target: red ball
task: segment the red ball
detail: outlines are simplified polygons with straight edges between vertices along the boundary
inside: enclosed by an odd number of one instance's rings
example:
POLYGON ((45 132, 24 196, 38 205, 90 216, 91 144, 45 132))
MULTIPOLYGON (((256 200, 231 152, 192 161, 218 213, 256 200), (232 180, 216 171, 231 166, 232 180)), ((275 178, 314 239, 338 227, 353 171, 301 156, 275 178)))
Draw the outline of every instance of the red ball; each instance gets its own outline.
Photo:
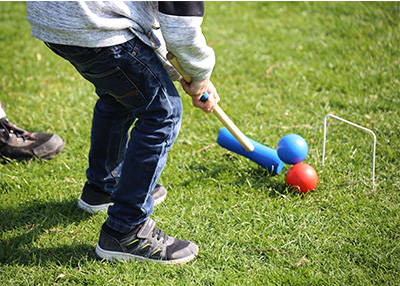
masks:
POLYGON ((291 186, 291 189, 295 189, 300 191, 300 192, 305 194, 309 191, 313 191, 316 187, 318 183, 318 175, 314 168, 308 164, 304 163, 299 163, 292 166, 289 170, 286 176, 286 183, 291 186))

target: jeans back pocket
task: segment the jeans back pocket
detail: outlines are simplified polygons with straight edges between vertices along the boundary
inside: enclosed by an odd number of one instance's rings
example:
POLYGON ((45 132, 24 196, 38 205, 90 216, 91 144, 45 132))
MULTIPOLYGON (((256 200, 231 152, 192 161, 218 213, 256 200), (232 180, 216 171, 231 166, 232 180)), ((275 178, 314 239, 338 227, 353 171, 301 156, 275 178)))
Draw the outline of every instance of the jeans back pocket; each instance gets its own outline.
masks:
POLYGON ((81 72, 82 76, 93 84, 98 89, 109 94, 122 104, 130 108, 138 108, 142 106, 146 103, 146 99, 134 83, 126 74, 121 68, 117 67, 109 71, 97 74, 90 73, 86 72, 81 72))

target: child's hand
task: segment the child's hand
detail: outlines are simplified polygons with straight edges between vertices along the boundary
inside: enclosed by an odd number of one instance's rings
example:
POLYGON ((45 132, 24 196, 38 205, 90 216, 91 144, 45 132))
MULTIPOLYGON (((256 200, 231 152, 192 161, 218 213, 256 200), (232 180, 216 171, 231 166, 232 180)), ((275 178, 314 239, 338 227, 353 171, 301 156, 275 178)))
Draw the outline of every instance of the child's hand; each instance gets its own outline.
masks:
POLYGON ((200 82, 194 80, 190 83, 188 83, 183 79, 181 79, 182 86, 186 93, 192 97, 192 102, 193 106, 201 109, 207 113, 211 113, 217 104, 221 100, 213 84, 208 79, 200 82), (202 101, 201 98, 205 92, 209 92, 209 96, 206 101, 202 101))

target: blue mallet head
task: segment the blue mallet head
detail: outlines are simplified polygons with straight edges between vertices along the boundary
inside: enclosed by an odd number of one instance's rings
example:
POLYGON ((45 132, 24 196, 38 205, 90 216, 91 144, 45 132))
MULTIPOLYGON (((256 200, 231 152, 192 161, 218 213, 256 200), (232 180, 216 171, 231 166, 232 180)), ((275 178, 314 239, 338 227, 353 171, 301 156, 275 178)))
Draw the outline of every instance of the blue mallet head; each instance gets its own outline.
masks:
POLYGON ((247 137, 249 141, 253 144, 254 150, 250 152, 246 151, 236 138, 232 135, 226 127, 223 127, 220 131, 218 135, 217 142, 220 146, 234 152, 247 158, 253 161, 263 167, 267 169, 275 174, 279 174, 282 170, 284 166, 284 162, 281 161, 278 156, 276 150, 269 147, 261 144, 247 137))
POLYGON ((278 144, 276 149, 279 157, 285 163, 293 165, 301 162, 307 157, 308 153, 308 145, 304 138, 299 135, 295 134, 287 134, 280 140, 278 144))

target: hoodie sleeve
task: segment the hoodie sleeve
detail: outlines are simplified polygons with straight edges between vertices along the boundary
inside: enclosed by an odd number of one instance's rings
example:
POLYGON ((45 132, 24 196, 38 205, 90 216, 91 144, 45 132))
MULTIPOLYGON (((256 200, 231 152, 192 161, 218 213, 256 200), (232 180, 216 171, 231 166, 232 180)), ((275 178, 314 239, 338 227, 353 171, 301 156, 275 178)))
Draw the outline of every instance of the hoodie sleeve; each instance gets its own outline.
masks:
POLYGON ((166 44, 167 50, 175 55, 178 59, 180 64, 187 74, 197 81, 201 81, 210 77, 215 63, 215 57, 213 49, 207 45, 206 41, 201 29, 204 12, 204 2, 193 2, 179 1, 175 2, 169 1, 159 1, 159 20, 162 34, 166 44))

